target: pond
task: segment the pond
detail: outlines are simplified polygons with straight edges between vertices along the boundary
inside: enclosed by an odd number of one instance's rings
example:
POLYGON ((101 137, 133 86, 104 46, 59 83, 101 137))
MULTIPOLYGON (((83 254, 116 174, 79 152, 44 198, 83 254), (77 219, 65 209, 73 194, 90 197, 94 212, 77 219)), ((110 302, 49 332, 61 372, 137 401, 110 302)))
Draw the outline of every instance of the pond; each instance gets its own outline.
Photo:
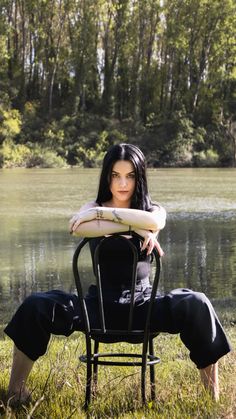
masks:
MULTIPOLYGON (((21 301, 32 292, 57 288, 71 291, 75 289, 71 268, 72 256, 78 239, 68 234, 68 221, 83 203, 95 199, 99 174, 98 169, 87 169, 73 168, 68 169, 22 169, 0 170, 0 214, 1 224, 0 247, 0 322, 7 321, 21 301)), ((160 233, 160 241, 165 252, 161 280, 161 290, 164 292, 177 287, 186 287, 205 292, 211 299, 236 301, 236 169, 149 169, 148 176, 152 199, 161 203, 168 211, 167 227, 160 233)))

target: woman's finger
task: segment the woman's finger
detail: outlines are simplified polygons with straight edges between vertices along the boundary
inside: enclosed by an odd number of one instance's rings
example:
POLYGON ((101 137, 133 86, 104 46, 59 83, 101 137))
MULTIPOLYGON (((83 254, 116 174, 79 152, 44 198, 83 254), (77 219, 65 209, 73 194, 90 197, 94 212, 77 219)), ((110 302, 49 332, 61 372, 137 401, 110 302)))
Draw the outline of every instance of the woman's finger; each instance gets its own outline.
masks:
POLYGON ((164 252, 160 245, 160 244, 156 239, 155 246, 156 248, 160 256, 160 257, 164 256, 164 252))
POLYGON ((147 248, 150 238, 148 237, 146 238, 145 238, 142 246, 141 251, 145 250, 147 248))
POLYGON ((148 255, 152 253, 154 247, 154 243, 152 239, 151 241, 150 239, 148 247, 148 252, 147 253, 148 255))
POLYGON ((78 221, 75 221, 72 227, 72 230, 75 232, 77 228, 78 228, 80 224, 80 220, 76 220, 78 221))
POLYGON ((75 223, 74 218, 74 217, 72 217, 69 222, 69 229, 71 233, 73 231, 74 221, 75 223))

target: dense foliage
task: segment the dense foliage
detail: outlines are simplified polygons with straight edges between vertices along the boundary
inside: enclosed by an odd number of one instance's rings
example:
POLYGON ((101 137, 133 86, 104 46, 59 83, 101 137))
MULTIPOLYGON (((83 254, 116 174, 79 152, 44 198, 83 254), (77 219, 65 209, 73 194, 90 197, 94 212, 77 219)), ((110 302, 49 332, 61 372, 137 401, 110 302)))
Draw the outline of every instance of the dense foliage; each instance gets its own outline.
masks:
POLYGON ((150 165, 197 166, 235 165, 236 155, 236 0, 24 0, 0 0, 0 167, 19 166, 50 166, 68 164, 78 164, 88 166, 98 165, 107 146, 112 143, 126 140, 138 144, 145 151, 150 165))

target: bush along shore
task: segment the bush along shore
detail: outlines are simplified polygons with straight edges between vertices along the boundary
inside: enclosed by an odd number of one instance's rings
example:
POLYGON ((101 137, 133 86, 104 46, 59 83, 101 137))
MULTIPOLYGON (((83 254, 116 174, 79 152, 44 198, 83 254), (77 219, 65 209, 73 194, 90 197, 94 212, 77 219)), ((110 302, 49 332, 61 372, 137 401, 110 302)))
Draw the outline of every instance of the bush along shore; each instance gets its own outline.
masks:
POLYGON ((205 128, 195 126, 189 118, 182 112, 177 112, 167 121, 163 121, 156 125, 144 125, 131 119, 122 121, 111 119, 96 115, 77 115, 72 116, 66 115, 56 118, 45 119, 45 117, 38 117, 37 121, 32 120, 26 115, 21 115, 17 110, 6 112, 1 117, 1 104, 0 107, 0 123, 2 120, 2 127, 0 127, 0 168, 11 168, 18 167, 31 168, 35 167, 46 168, 75 166, 86 167, 99 167, 106 151, 109 146, 121 142, 129 142, 137 145, 144 151, 149 167, 228 167, 236 165, 235 138, 229 135, 227 129, 217 125, 205 128))

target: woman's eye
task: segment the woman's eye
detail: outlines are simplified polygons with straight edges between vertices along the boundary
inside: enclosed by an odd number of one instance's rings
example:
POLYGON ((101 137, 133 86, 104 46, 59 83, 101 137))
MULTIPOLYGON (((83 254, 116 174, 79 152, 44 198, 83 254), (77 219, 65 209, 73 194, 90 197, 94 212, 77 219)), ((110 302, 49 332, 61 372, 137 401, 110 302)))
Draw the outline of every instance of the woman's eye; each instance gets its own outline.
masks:
MULTIPOLYGON (((111 176, 113 179, 119 179, 120 177, 121 176, 117 173, 112 173, 111 176)), ((135 174, 129 174, 125 176, 127 177, 125 178, 129 179, 133 179, 135 178, 135 174)))

